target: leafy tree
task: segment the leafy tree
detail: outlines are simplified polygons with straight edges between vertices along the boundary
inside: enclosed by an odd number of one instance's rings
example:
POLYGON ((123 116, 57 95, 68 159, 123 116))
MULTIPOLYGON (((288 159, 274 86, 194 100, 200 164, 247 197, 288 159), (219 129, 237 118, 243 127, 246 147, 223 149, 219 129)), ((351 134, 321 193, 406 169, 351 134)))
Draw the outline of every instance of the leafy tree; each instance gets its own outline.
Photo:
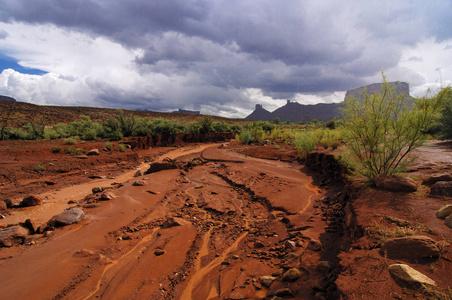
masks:
POLYGON ((442 109, 440 120, 440 124, 439 129, 440 127, 441 138, 447 139, 451 139, 452 137, 452 89, 450 86, 445 88, 440 91, 439 95, 442 95, 444 102, 443 111, 442 109))
POLYGON ((413 160, 408 154, 423 144, 427 137, 425 133, 433 123, 435 116, 439 109, 443 96, 442 92, 432 99, 420 99, 414 103, 401 94, 397 94, 395 90, 389 86, 383 73, 383 80, 381 92, 377 93, 365 93, 363 100, 353 99, 347 99, 343 122, 346 144, 357 161, 357 171, 372 180, 379 174, 392 174, 400 171, 407 167, 413 160))

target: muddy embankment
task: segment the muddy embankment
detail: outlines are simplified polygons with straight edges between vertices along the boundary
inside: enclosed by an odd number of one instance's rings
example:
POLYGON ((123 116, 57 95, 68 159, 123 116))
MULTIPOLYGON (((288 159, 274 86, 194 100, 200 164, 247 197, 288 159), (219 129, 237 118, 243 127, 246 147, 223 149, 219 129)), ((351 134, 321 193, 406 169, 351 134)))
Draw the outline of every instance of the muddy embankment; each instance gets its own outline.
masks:
POLYGON ((229 141, 235 137, 236 133, 232 132, 211 132, 207 133, 188 134, 166 135, 160 135, 162 134, 148 136, 144 137, 134 137, 129 139, 126 143, 130 144, 133 149, 147 149, 150 147, 164 147, 172 145, 181 145, 189 143, 195 143, 218 142, 229 141))

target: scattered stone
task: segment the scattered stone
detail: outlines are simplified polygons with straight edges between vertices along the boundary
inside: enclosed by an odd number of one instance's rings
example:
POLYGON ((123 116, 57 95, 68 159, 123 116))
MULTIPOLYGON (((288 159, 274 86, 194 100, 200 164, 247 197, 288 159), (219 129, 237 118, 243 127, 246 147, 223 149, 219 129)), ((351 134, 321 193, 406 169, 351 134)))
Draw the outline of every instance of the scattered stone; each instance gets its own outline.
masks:
POLYGON ((164 229, 177 226, 181 226, 182 224, 181 219, 177 218, 169 217, 163 223, 161 227, 163 229, 164 229))
POLYGON ((271 212, 268 216, 268 220, 272 221, 270 220, 276 220, 277 218, 276 214, 273 212, 271 212))
POLYGON ((442 175, 435 175, 428 178, 423 181, 422 184, 425 185, 430 186, 436 183, 436 182, 443 181, 452 181, 452 175, 448 174, 444 174, 442 175))
POLYGON ((88 178, 93 179, 104 179, 107 177, 104 175, 89 175, 88 178))
POLYGON ((100 155, 100 151, 97 149, 92 149, 88 151, 87 154, 88 156, 95 155, 100 155))
POLYGON ((329 262, 327 261, 319 261, 317 265, 317 269, 318 269, 322 271, 329 272, 331 270, 331 266, 329 262))
POLYGON ((16 225, 16 226, 7 227, 7 228, 0 230, 0 246, 3 247, 10 247, 14 245, 23 243, 25 238, 27 237, 29 233, 28 230, 20 226, 16 225))
POLYGON ((430 258, 436 258, 440 256, 440 251, 434 240, 426 236, 409 236, 405 237, 389 239, 381 246, 380 250, 380 254, 392 259, 403 259, 412 260, 430 258))
POLYGON ((172 169, 176 169, 179 168, 178 164, 174 161, 170 160, 167 160, 167 161, 151 163, 149 168, 145 173, 145 174, 149 174, 157 172, 164 170, 172 169))
POLYGON ((6 204, 8 209, 9 208, 13 208, 20 207, 21 205, 22 200, 20 199, 5 199, 4 201, 6 204))
POLYGON ((265 275, 267 276, 261 276, 259 279, 259 283, 260 281, 261 285, 267 288, 271 288, 270 287, 277 278, 269 275, 265 275))
POLYGON ((93 194, 100 193, 105 189, 102 187, 94 187, 93 189, 92 187, 92 192, 93 194))
POLYGON ((44 232, 47 227, 47 224, 43 223, 44 224, 40 224, 36 230, 35 233, 40 234, 44 232))
POLYGON ((145 192, 147 192, 154 195, 160 194, 160 192, 156 192, 149 190, 147 191, 145 192))
POLYGON ((69 204, 75 204, 78 202, 74 200, 70 200, 66 203, 69 204))
POLYGON ((80 222, 82 220, 85 218, 85 214, 83 210, 79 208, 74 207, 67 210, 66 210, 60 214, 53 217, 52 218, 49 222, 50 224, 54 224, 57 226, 64 226, 80 222))
POLYGON ((83 208, 95 208, 100 206, 100 204, 98 203, 91 203, 83 205, 83 208))
POLYGON ((260 241, 255 241, 253 245, 255 249, 263 248, 265 247, 264 243, 260 241))
POLYGON ((395 279, 396 283, 400 284, 403 286, 414 288, 419 288, 425 285, 432 286, 436 286, 436 283, 431 279, 418 271, 407 265, 403 264, 394 264, 389 267, 389 271, 392 277, 395 279))
POLYGON ((24 223, 24 225, 30 232, 31 233, 36 233, 38 229, 39 226, 35 223, 37 222, 32 221, 31 219, 27 219, 24 223))
POLYGON ((53 231, 51 230, 47 230, 49 231, 45 231, 43 235, 43 237, 48 237, 52 235, 53 233, 53 231))
POLYGON ((452 214, 450 215, 446 218, 444 223, 446 223, 444 224, 450 228, 452 228, 452 214))
POLYGON ((114 193, 110 192, 106 192, 101 194, 100 199, 102 201, 106 201, 111 200, 117 197, 116 196, 114 193))
POLYGON ((143 175, 141 171, 142 170, 137 170, 135 174, 134 173, 134 177, 139 177, 143 175))
POLYGON ((398 192, 413 192, 417 191, 417 184, 413 179, 396 175, 386 175, 380 174, 375 177, 374 181, 377 187, 383 189, 398 192))
POLYGON ((7 205, 4 201, 0 201, 0 210, 6 210, 7 209, 7 205))
POLYGON ((283 274, 283 278, 282 276, 283 281, 291 281, 289 282, 295 281, 301 277, 302 273, 296 268, 291 268, 283 274))
POLYGON ((289 288, 283 288, 276 290, 275 295, 281 297, 293 297, 297 294, 294 291, 289 288))
POLYGON ((44 181, 46 185, 55 185, 56 184, 55 181, 46 180, 44 181))
POLYGON ((293 251, 297 247, 295 242, 290 240, 286 240, 288 241, 285 241, 284 245, 286 249, 293 251))
POLYGON ((42 205, 43 203, 43 202, 42 198, 37 195, 31 195, 24 197, 21 203, 21 206, 26 207, 42 205))
POLYGON ((75 157, 75 158, 80 159, 86 159, 89 157, 86 155, 78 155, 76 156, 75 157))
POLYGON ((162 249, 156 249, 154 252, 154 253, 156 256, 160 256, 164 254, 166 252, 162 249))
POLYGON ((143 186, 147 185, 146 181, 142 180, 138 180, 136 181, 131 185, 134 186, 143 186))
POLYGON ((77 251, 76 251, 73 256, 76 257, 85 257, 94 256, 95 254, 95 252, 91 250, 85 249, 81 249, 77 251))
POLYGON ((131 240, 132 238, 132 236, 128 234, 124 234, 126 235, 123 235, 121 239, 124 240, 131 240))
POLYGON ((432 185, 430 195, 437 196, 439 196, 452 197, 452 181, 439 181, 432 185))
POLYGON ((322 246, 321 242, 317 240, 310 240, 308 245, 307 248, 308 250, 317 251, 321 251, 323 247, 322 246))
POLYGON ((440 219, 444 219, 450 215, 452 214, 452 204, 447 204, 439 209, 436 213, 436 217, 440 219))

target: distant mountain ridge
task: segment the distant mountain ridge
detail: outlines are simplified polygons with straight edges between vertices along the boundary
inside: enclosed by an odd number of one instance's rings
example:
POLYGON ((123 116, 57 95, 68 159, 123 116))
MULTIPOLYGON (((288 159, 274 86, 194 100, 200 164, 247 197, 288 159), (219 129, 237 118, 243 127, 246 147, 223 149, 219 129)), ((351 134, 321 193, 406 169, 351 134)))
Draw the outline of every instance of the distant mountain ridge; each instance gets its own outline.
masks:
MULTIPOLYGON (((382 89, 382 83, 375 83, 347 91, 344 101, 339 103, 322 103, 311 105, 304 105, 293 101, 287 100, 287 104, 271 112, 265 110, 261 104, 256 104, 255 110, 245 118, 246 120, 263 121, 271 121, 277 118, 279 118, 281 122, 289 121, 294 122, 308 122, 315 120, 326 122, 340 118, 340 110, 345 104, 348 99, 364 100, 364 93, 379 93, 382 89)), ((389 82, 388 84, 390 88, 395 90, 396 94, 405 94, 410 99, 415 99, 409 95, 409 84, 405 82, 400 82, 389 82)))
POLYGON ((0 95, 0 100, 11 101, 17 102, 16 101, 14 98, 7 96, 0 95))

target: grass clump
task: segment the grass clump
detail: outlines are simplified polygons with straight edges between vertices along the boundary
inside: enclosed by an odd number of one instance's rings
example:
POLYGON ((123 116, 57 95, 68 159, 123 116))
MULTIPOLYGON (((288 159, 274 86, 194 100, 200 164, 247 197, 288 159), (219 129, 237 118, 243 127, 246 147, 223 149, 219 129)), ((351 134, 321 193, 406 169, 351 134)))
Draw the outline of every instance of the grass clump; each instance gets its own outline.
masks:
POLYGON ((34 166, 33 170, 36 172, 41 172, 45 170, 45 167, 42 165, 38 165, 34 166))
POLYGON ((62 148, 58 146, 56 146, 52 148, 52 153, 56 154, 61 152, 62 150, 62 148))

